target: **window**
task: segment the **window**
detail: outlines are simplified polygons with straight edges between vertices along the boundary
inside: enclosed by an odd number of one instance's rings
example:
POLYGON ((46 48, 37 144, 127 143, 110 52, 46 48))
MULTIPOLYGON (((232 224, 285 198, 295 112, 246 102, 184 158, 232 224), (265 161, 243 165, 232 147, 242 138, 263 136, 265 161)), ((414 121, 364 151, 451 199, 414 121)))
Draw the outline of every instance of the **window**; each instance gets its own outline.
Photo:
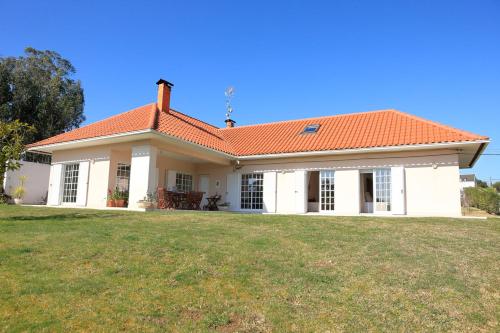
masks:
POLYGON ((333 211, 334 209, 335 187, 334 182, 334 170, 321 170, 320 173, 320 210, 327 211, 333 211))
POLYGON ((31 152, 24 152, 21 156, 21 160, 23 161, 36 163, 47 164, 51 165, 51 155, 47 154, 31 152))
POLYGON ((312 133, 316 133, 318 130, 320 126, 319 124, 311 124, 313 125, 308 125, 304 128, 303 133, 303 134, 312 133))
POLYGON ((116 186, 120 192, 128 192, 129 188, 130 178, 130 165, 119 163, 118 163, 117 167, 116 186))
POLYGON ((176 190, 182 192, 189 192, 193 190, 193 179, 192 175, 180 173, 176 173, 176 190))
POLYGON ((375 211, 391 211, 391 169, 375 169, 375 192, 376 204, 375 211))
POLYGON ((263 209, 263 173, 253 173, 251 174, 242 174, 241 179, 241 209, 259 210, 263 209))
POLYGON ((67 164, 64 168, 64 177, 63 194, 62 203, 75 203, 77 196, 78 181, 79 169, 79 164, 67 164))

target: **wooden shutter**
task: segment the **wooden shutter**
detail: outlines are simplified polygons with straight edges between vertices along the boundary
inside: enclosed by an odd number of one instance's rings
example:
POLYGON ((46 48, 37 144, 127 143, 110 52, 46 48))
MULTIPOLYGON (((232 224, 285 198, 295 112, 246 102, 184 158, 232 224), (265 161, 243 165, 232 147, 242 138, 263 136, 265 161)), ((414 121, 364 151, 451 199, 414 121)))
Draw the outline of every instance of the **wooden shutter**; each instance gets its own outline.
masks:
POLYGON ((78 179, 77 195, 76 204, 78 206, 86 206, 87 200, 88 179, 89 175, 89 165, 90 165, 89 161, 79 162, 78 179))
POLYGON ((49 181, 48 195, 47 204, 49 205, 60 205, 61 186, 63 166, 62 164, 55 164, 51 166, 49 181))
POLYGON ((295 171, 295 197, 296 213, 307 213, 307 193, 306 178, 307 172, 303 170, 298 170, 300 171, 295 171))
POLYGON ((172 190, 176 185, 176 175, 177 171, 173 170, 169 170, 167 171, 166 184, 167 190, 172 190))
POLYGON ((264 172, 263 177, 263 194, 264 212, 272 213, 276 213, 276 172, 264 172))
POLYGON ((391 210, 393 214, 398 215, 402 215, 406 214, 405 186, 405 176, 404 167, 400 166, 396 167, 391 167, 391 206, 392 204, 391 210))
POLYGON ((234 211, 240 210, 240 187, 239 180, 240 182, 239 174, 235 173, 229 173, 231 174, 227 174, 226 191, 226 201, 230 203, 230 209, 234 211))

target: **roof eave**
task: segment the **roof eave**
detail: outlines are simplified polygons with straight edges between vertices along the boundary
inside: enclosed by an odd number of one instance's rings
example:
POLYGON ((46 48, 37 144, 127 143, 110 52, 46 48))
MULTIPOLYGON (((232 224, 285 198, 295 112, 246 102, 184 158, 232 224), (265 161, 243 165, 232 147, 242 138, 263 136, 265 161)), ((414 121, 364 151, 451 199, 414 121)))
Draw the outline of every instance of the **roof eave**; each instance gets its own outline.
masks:
POLYGON ((286 158, 291 157, 300 157, 315 156, 328 155, 351 154, 365 153, 382 152, 386 152, 409 151, 413 150, 436 149, 457 148, 464 145, 483 144, 489 143, 489 140, 476 140, 472 141, 464 141, 454 142, 438 143, 424 144, 404 145, 380 147, 357 148, 353 149, 343 149, 331 150, 311 151, 282 153, 270 154, 246 155, 238 156, 237 159, 241 160, 264 159, 286 158))

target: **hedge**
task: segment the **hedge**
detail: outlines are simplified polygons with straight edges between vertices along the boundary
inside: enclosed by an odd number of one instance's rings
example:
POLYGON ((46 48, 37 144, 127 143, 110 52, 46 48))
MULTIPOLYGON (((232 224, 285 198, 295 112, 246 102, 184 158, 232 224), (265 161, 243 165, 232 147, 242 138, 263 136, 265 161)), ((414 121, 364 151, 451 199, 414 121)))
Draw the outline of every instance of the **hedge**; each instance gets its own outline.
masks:
POLYGON ((493 188, 474 188, 464 188, 465 199, 465 203, 470 206, 478 208, 487 212, 491 214, 500 214, 500 194, 493 188))

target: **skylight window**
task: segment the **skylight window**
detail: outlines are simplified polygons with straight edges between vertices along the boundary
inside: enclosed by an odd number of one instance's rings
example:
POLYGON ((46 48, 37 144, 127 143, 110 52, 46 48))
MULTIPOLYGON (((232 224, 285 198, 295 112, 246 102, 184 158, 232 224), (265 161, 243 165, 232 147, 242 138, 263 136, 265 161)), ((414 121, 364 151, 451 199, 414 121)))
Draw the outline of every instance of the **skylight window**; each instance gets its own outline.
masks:
POLYGON ((313 125, 308 125, 304 128, 303 133, 305 134, 312 133, 316 133, 318 130, 320 126, 319 124, 311 124, 313 125))

